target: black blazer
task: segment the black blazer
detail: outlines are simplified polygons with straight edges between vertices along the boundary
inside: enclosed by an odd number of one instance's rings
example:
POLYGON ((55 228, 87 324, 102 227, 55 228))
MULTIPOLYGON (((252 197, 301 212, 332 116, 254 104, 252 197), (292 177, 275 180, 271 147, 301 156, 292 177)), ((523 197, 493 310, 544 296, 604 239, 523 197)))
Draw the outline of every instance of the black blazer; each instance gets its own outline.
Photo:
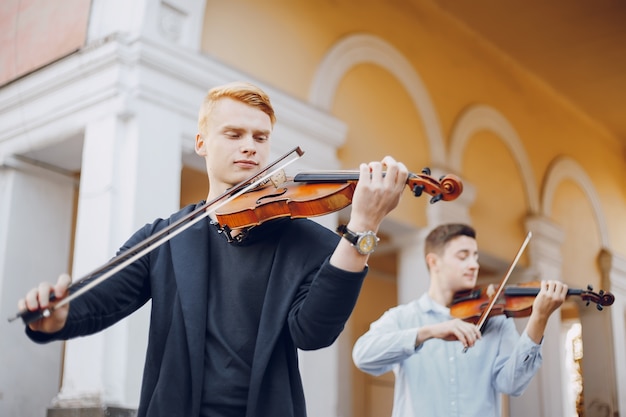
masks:
MULTIPOLYGON (((147 302, 152 301, 150 327, 138 417, 198 417, 202 392, 207 303, 208 251, 208 222, 201 221, 71 302, 69 318, 64 330, 52 335, 26 331, 30 338, 40 343, 86 335, 100 331, 129 315, 147 302)), ((297 349, 312 350, 331 345, 341 332, 355 305, 366 271, 351 273, 333 267, 328 260, 340 238, 327 229, 307 219, 291 220, 272 220, 273 235, 276 249, 261 317, 249 388, 247 417, 260 416, 302 417, 306 415, 305 400, 298 366, 297 349)), ((119 251, 124 251, 197 208, 192 204, 167 219, 159 219, 136 232, 119 251)))

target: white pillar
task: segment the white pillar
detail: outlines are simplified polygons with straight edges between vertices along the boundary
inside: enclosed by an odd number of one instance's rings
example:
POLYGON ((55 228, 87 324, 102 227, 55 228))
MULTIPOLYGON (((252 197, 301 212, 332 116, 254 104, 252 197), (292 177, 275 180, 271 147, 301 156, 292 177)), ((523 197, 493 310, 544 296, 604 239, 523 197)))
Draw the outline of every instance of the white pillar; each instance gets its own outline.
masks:
POLYGON ((54 366, 60 362, 63 344, 37 345, 24 336, 24 326, 21 320, 9 323, 6 318, 17 314, 17 301, 43 280, 55 281, 59 273, 67 270, 69 256, 74 180, 47 170, 38 169, 16 160, 5 160, 0 169, 0 314, 0 356, 3 366, 0 375, 0 416, 22 415, 43 416, 51 398, 56 395, 61 367, 54 366))
MULTIPOLYGON (((626 259, 613 254, 605 249, 599 256, 599 261, 602 272, 603 282, 608 284, 608 288, 615 298, 614 304, 607 308, 610 312, 610 327, 609 331, 612 336, 612 361, 609 361, 609 368, 606 372, 616 381, 612 385, 609 400, 613 409, 613 415, 624 415, 626 412, 626 352, 623 348, 626 337, 626 259)), ((588 351, 584 351, 585 356, 588 351)))
POLYGON ((405 239, 399 251, 398 258, 397 294, 398 300, 398 304, 405 304, 420 297, 423 293, 427 292, 430 282, 424 254, 424 241, 430 229, 424 229, 419 231, 413 232, 410 239, 405 239))
MULTIPOLYGON (((528 415, 550 417, 563 415, 564 405, 564 398, 562 389, 563 349, 560 338, 561 321, 559 313, 555 313, 550 317, 542 344, 543 364, 538 373, 532 381, 523 396, 510 399, 511 416, 528 415)), ((536 279, 544 279, 561 280, 561 258, 560 249, 564 238, 562 230, 548 219, 539 217, 527 218, 527 229, 532 232, 533 236, 527 248, 531 269, 537 272, 536 279)), ((526 320, 519 320, 517 324, 520 330, 526 324, 526 320)))
MULTIPOLYGON (((419 297, 428 290, 429 284, 428 272, 425 261, 424 246, 428 233, 437 226, 446 223, 462 223, 471 225, 469 210, 475 199, 476 194, 475 189, 470 183, 463 183, 463 192, 453 201, 441 201, 427 206, 428 227, 405 236, 395 239, 393 243, 395 247, 399 248, 399 261, 397 282, 398 286, 398 304, 404 304, 419 297)), ((432 171, 434 179, 446 174, 445 170, 437 168, 432 171)))
MULTIPOLYGON (((181 159, 179 124, 176 115, 148 103, 140 103, 135 108, 137 112, 135 117, 113 115, 88 125, 85 134, 77 220, 74 265, 73 271, 76 279, 105 263, 137 228, 157 217, 165 217, 177 209, 179 204, 181 159)), ((137 313, 101 333, 67 342, 63 386, 57 398, 57 406, 105 406, 112 405, 135 408, 138 402, 148 329, 148 310, 146 306, 137 313)))

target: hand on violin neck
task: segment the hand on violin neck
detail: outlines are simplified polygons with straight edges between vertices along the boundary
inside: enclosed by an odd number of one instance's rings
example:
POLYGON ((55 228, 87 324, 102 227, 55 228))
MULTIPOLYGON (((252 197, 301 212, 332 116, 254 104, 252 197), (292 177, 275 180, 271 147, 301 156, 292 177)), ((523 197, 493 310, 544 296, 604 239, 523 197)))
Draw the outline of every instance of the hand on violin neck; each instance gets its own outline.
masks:
POLYGON ((536 343, 541 343, 549 317, 563 304, 567 296, 568 286, 562 282, 549 280, 541 282, 540 290, 533 303, 532 311, 526 329, 527 335, 536 343))
POLYGON ((541 318, 547 318, 563 304, 567 296, 568 288, 566 284, 559 281, 547 280, 549 281, 542 281, 539 293, 537 295, 533 303, 533 314, 534 314, 541 318))
POLYGON ((398 205, 401 195, 404 190, 408 176, 408 170, 405 165, 386 155, 381 162, 362 163, 359 168, 359 180, 356 185, 353 197, 350 225, 357 231, 369 230, 377 231, 380 224, 386 215, 398 205))

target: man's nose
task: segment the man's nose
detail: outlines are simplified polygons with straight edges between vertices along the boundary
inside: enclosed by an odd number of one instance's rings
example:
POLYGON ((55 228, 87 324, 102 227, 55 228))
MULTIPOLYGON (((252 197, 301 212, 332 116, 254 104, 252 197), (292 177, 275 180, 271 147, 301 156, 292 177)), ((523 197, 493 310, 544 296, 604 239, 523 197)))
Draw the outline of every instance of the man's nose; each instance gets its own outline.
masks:
POLYGON ((245 153, 256 152, 256 141, 255 141, 253 136, 248 134, 247 134, 242 138, 241 147, 241 151, 245 153))

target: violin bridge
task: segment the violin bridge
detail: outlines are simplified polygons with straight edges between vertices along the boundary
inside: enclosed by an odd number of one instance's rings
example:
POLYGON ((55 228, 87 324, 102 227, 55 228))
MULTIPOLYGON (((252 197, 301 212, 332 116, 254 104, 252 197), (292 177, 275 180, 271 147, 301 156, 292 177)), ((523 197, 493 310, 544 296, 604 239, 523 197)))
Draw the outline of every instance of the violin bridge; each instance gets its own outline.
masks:
POLYGON ((275 188, 279 187, 286 182, 287 182, 287 178, 284 170, 279 170, 268 179, 271 181, 275 188))
POLYGON ((496 290, 494 284, 489 284, 486 290, 486 295, 491 299, 496 294, 496 290))

